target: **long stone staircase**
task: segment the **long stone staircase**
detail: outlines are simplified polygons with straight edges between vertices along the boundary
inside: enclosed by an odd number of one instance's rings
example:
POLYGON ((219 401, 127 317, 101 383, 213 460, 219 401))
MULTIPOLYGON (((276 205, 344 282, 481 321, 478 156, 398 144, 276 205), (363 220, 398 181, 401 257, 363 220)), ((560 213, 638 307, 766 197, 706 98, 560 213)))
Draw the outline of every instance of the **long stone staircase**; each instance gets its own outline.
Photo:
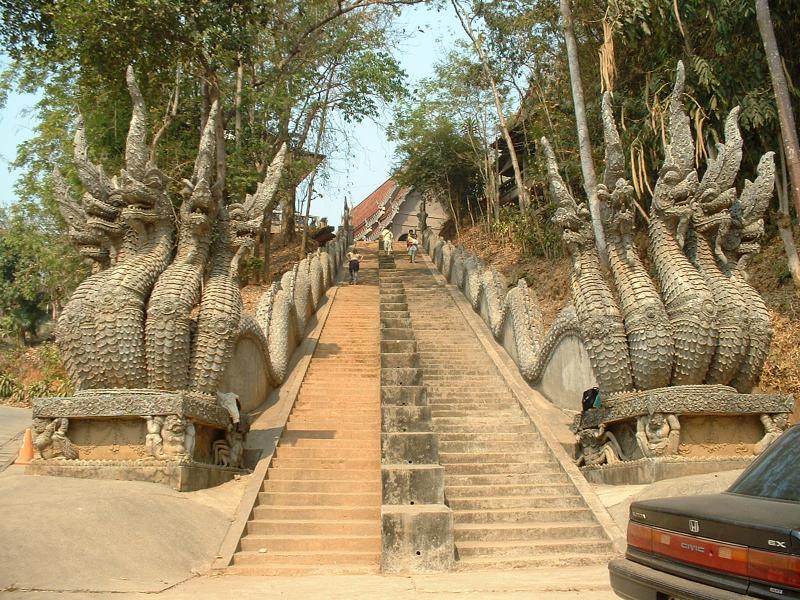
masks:
POLYGON ((528 567, 588 564, 607 560, 613 553, 612 543, 510 390, 443 283, 439 282, 423 260, 413 264, 398 255, 397 266, 403 282, 431 410, 434 430, 438 433, 440 462, 445 468, 445 499, 453 512, 456 557, 461 568, 528 567))
POLYGON ((381 505, 379 309, 376 256, 366 251, 358 286, 344 286, 338 291, 274 456, 229 572, 259 575, 289 575, 319 573, 376 573, 380 563, 380 509, 381 505))
POLYGON ((402 253, 383 258, 380 283, 376 253, 364 250, 360 285, 340 287, 331 306, 292 409, 227 573, 267 575, 370 573, 383 569, 448 568, 473 569, 575 566, 602 563, 615 554, 611 536, 586 503, 594 502, 571 470, 565 469, 552 450, 557 443, 541 434, 490 355, 478 329, 471 326, 469 310, 462 311, 445 282, 424 258, 411 265, 402 253), (383 397, 383 484, 381 470, 381 393, 383 397), (437 547, 435 561, 425 556, 437 547))

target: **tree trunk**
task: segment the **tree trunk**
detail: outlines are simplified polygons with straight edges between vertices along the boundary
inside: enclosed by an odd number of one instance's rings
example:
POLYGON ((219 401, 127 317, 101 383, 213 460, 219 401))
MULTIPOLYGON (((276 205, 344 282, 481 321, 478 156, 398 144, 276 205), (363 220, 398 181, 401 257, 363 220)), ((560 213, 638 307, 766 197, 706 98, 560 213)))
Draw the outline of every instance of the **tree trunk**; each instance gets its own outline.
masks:
POLYGON ((782 61, 776 39, 769 8, 768 0, 756 0, 756 8, 757 22, 764 46, 778 110, 786 162, 790 184, 790 194, 797 214, 800 218, 800 145, 796 128, 788 86, 782 66, 782 61))
POLYGON ((453 7, 465 33, 469 36, 481 63, 484 75, 490 84, 501 131, 508 148, 518 192, 519 209, 524 212, 529 208, 529 196, 524 181, 524 177, 502 107, 502 100, 497 87, 495 78, 490 68, 488 59, 482 48, 478 38, 464 15, 464 10, 457 0, 451 0, 453 7))
POLYGON ((779 204, 779 214, 777 220, 778 229, 785 247, 787 258, 787 264, 795 287, 800 289, 800 261, 794 239, 790 214, 789 191, 788 186, 785 153, 781 149, 779 163, 780 169, 777 174, 776 188, 779 204))
POLYGON ((242 119, 241 116, 242 90, 243 86, 244 66, 242 60, 241 53, 238 59, 238 63, 236 75, 236 81, 234 101, 235 115, 234 119, 235 135, 235 144, 237 149, 240 147, 242 119))
POLYGON ((285 194, 282 198, 282 218, 281 231, 283 239, 287 243, 295 239, 295 214, 296 192, 296 187, 292 185, 295 183, 290 181, 290 188, 286 190, 285 194))
POLYGON ((560 8, 563 21, 564 36, 566 44, 577 129, 582 171, 586 195, 589 201, 589 206, 598 252, 604 265, 608 264, 607 253, 604 233, 600 216, 599 200, 597 196, 597 184, 584 101, 582 80, 579 65, 577 44, 574 32, 570 0, 560 0, 560 8))

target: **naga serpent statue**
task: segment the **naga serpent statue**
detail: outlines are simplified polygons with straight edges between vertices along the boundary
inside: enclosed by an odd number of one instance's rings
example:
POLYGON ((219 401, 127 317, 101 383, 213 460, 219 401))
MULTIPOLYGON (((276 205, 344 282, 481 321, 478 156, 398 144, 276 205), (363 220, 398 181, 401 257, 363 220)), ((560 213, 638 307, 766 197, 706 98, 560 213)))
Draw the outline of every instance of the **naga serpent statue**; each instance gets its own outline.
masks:
POLYGON ((210 268, 204 287, 198 319, 196 339, 192 353, 190 372, 190 389, 207 394, 215 393, 232 355, 236 338, 242 324, 242 299, 239 289, 239 276, 241 261, 252 253, 255 243, 254 239, 263 220, 266 207, 276 192, 283 170, 287 146, 283 144, 268 168, 264 180, 253 195, 248 195, 243 203, 237 203, 221 208, 216 224, 210 268))
POLYGON ((759 251, 764 228, 763 219, 774 185, 774 155, 768 152, 759 163, 755 182, 746 181, 740 194, 733 186, 741 163, 742 141, 737 125, 738 109, 733 110, 726 123, 724 144, 720 144, 700 179, 695 164, 695 146, 683 98, 685 81, 684 65, 679 64, 670 100, 664 161, 653 194, 647 234, 652 277, 639 257, 634 240, 634 194, 626 173, 624 153, 613 115, 610 95, 604 95, 602 111, 605 146, 605 173, 597 191, 606 236, 613 290, 599 263, 588 207, 573 198, 560 176, 555 156, 546 139, 541 140, 552 194, 558 207, 552 220, 561 228, 564 242, 572 258, 570 284, 573 301, 562 310, 545 334, 535 295, 522 280, 508 291, 502 277, 486 267, 478 257, 450 244, 428 229, 423 232, 423 246, 449 281, 461 289, 517 363, 523 376, 534 385, 540 381, 562 339, 580 338, 587 352, 598 387, 605 396, 680 385, 711 384, 729 385, 746 394, 756 385, 767 356, 772 333, 768 311, 757 291, 747 282, 746 268, 749 258, 759 251))
POLYGON ((169 390, 188 389, 192 328, 191 312, 200 300, 203 281, 211 243, 210 233, 219 210, 220 200, 218 190, 212 190, 212 179, 214 175, 215 143, 215 129, 218 116, 218 102, 212 104, 203 132, 191 182, 185 180, 184 199, 181 205, 177 247, 175 258, 158 280, 153 290, 148 304, 145 334, 147 358, 148 384, 150 388, 169 390))
MULTIPOLYGON (((282 143, 267 170, 264 180, 242 203, 224 204, 220 187, 215 180, 215 130, 222 115, 214 101, 204 124, 191 180, 186 180, 176 211, 167 192, 167 179, 151 160, 155 153, 147 148, 147 110, 131 67, 125 75, 133 106, 125 153, 125 166, 116 178, 106 179, 102 167, 90 162, 83 123, 79 118, 75 138, 75 169, 85 192, 82 200, 75 200, 64 177, 56 170, 52 179, 60 209, 81 256, 92 267, 92 274, 78 286, 58 321, 57 338, 69 374, 78 390, 119 388, 193 392, 213 402, 238 340, 249 339, 260 347, 273 384, 279 382, 270 363, 268 336, 257 321, 243 313, 239 276, 242 263, 252 252, 267 209, 282 177, 288 147, 282 143)), ((302 303, 302 311, 316 307, 325 289, 331 284, 346 241, 338 240, 336 245, 303 261, 304 271, 299 278, 310 301, 302 303)), ((293 347, 275 348, 281 362, 293 347)), ((288 314, 296 314, 294 293, 290 293, 288 314)), ((287 310, 278 315, 268 315, 264 321, 278 323, 287 310)), ((292 327, 295 339, 303 334, 302 328, 292 327)), ((265 294, 272 298, 280 289, 265 294)))
POLYGON ((145 387, 147 383, 144 341, 144 313, 148 296, 157 278, 166 267, 172 254, 174 228, 164 174, 147 160, 146 131, 146 108, 131 67, 127 70, 127 83, 133 102, 133 112, 126 145, 125 168, 110 183, 106 180, 101 169, 88 161, 81 124, 76 135, 76 164, 79 176, 89 196, 85 200, 88 228, 114 232, 116 251, 113 266, 91 276, 78 287, 59 319, 57 336, 68 373, 79 389, 126 387, 145 387), (99 347, 116 360, 108 360, 95 350, 99 347))

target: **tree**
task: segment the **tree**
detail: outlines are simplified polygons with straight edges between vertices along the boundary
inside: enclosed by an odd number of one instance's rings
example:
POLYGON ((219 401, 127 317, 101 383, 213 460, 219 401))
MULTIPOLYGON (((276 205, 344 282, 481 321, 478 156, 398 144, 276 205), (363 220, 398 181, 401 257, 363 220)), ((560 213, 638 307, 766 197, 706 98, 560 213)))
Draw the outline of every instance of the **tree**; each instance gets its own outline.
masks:
POLYGON ((47 210, 28 205, 15 205, 7 210, 0 209, 0 335, 13 337, 20 343, 28 342, 34 338, 41 324, 50 317, 57 317, 73 288, 87 272, 70 243, 61 232, 63 225, 47 210))
MULTIPOLYGON (((150 109, 150 121, 162 124, 152 153, 169 177, 171 194, 177 198, 183 180, 190 176, 197 138, 213 101, 220 103, 222 116, 216 130, 216 180, 225 201, 239 199, 253 190, 280 145, 288 141, 300 156, 316 111, 330 55, 343 57, 342 93, 337 97, 339 111, 354 119, 369 116, 378 103, 398 89, 403 74, 389 52, 389 20, 397 8, 421 0, 268 0, 264 2, 196 2, 192 0, 157 0, 141 3, 96 3, 89 0, 64 0, 55 7, 49 0, 39 0, 21 5, 11 0, 1 0, 0 38, 15 62, 6 74, 3 83, 29 91, 40 90, 44 96, 37 108, 39 124, 33 138, 21 146, 16 165, 25 171, 18 191, 22 198, 40 203, 49 193, 47 176, 55 164, 74 180, 70 157, 75 104, 83 114, 88 136, 94 140, 92 153, 112 170, 119 166, 130 107, 121 66, 134 64, 150 109)), ((297 185, 290 175, 309 170, 307 166, 287 164, 288 184, 297 185)), ((294 202, 285 209, 294 212, 294 202)))
MULTIPOLYGON (((777 43, 770 13, 768 0, 756 0, 756 10, 758 27, 762 38, 777 105, 783 144, 782 163, 784 167, 784 173, 788 172, 790 184, 789 190, 783 189, 782 193, 791 196, 796 212, 800 216, 800 145, 794 118, 788 84, 783 70, 784 66, 777 43)), ((789 266, 795 286, 800 286, 800 262, 794 242, 787 203, 781 202, 782 217, 779 221, 779 229, 785 245, 789 266)))
POLYGON ((472 23, 474 16, 470 16, 459 0, 450 0, 463 29, 469 38, 480 62, 483 74, 491 89, 500 129, 507 145, 513 169, 515 182, 517 187, 519 207, 521 211, 527 211, 530 206, 529 194, 525 180, 504 111, 502 99, 495 76, 490 65, 489 59, 482 46, 482 37, 475 32, 472 23))
POLYGON ((560 0, 560 5, 572 87, 572 93, 578 137, 578 145, 584 182, 584 187, 588 200, 597 249, 602 262, 606 265, 608 260, 605 238, 600 213, 600 205, 597 193, 597 182, 592 155, 592 150, 586 113, 577 44, 574 31, 570 0, 560 0))

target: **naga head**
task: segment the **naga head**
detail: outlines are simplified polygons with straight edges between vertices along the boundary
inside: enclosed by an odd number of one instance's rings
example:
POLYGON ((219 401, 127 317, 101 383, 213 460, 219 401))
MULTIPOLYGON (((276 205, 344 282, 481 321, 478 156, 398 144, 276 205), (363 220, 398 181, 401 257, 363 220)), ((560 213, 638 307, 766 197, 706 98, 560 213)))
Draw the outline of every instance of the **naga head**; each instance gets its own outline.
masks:
POLYGON ((724 251, 729 260, 735 263, 738 268, 743 274, 751 257, 760 251, 760 243, 764 233, 764 215, 767 209, 774 190, 775 169, 774 152, 768 152, 762 156, 757 169, 757 176, 754 181, 746 180, 742 191, 732 204, 730 211, 732 218, 730 226, 721 242, 724 251))
POLYGON ((126 80, 133 105, 132 114, 126 144, 125 159, 126 167, 122 169, 116 181, 115 189, 112 193, 119 196, 124 204, 121 216, 126 225, 138 232, 143 230, 148 226, 171 219, 171 204, 166 191, 167 179, 163 172, 150 160, 150 153, 146 143, 147 131, 147 110, 132 67, 128 66, 126 73, 126 80))
POLYGON ((652 215, 666 223, 674 230, 679 246, 683 246, 694 208, 693 202, 699 183, 694 164, 695 148, 688 115, 683 100, 685 85, 685 71, 683 63, 679 61, 677 69, 676 80, 670 100, 668 122, 668 143, 665 148, 665 159, 654 188, 651 206, 652 215))
POLYGON ((110 242, 104 232, 89 226, 87 213, 83 204, 74 198, 66 181, 60 171, 56 167, 52 176, 52 181, 60 211, 68 227, 68 234, 77 248, 83 262, 95 272, 107 268, 110 260, 109 246, 110 242))
MULTIPOLYGON (((602 104, 602 114, 605 148, 605 170, 602 183, 597 185, 597 193, 600 204, 600 215, 604 230, 609 237, 617 237, 622 239, 626 245, 628 253, 634 253, 632 237, 634 227, 633 202, 634 190, 626 176, 625 157, 613 113, 610 93, 606 92, 603 97, 602 104)), ((629 256, 628 260, 633 260, 633 256, 629 256)))
POLYGON ((221 202, 221 195, 217 185, 212 184, 214 176, 214 163, 216 146, 215 139, 215 132, 219 115, 219 102, 215 99, 211 106, 202 134, 191 180, 184 180, 184 187, 182 191, 184 198, 180 208, 181 224, 181 236, 187 235, 195 239, 200 239, 209 235, 214 221, 218 213, 221 202))
MULTIPOLYGON (((147 110, 132 67, 126 70, 126 81, 133 105, 132 115, 126 143, 125 167, 116 178, 107 178, 101 165, 96 165, 89 160, 87 143, 83 118, 79 114, 74 141, 74 160, 77 173, 85 192, 82 203, 85 217, 84 233, 95 240, 107 240, 111 249, 118 250, 126 233, 132 229, 139 230, 147 225, 170 217, 169 202, 166 192, 166 176, 148 160, 149 153, 146 145, 147 125, 147 110)), ((89 242, 85 251, 90 255, 94 253, 89 242)), ((82 242, 76 239, 80 247, 82 242)))
POLYGON ((256 239, 262 225, 265 211, 275 194, 282 175, 287 149, 286 144, 282 144, 267 170, 264 180, 258 184, 255 194, 247 194, 243 203, 234 203, 227 206, 229 237, 234 254, 231 266, 231 275, 237 277, 242 260, 251 255, 255 247, 256 239))
POLYGON ((588 206, 584 203, 577 203, 560 176, 555 155, 547 139, 543 137, 541 143, 546 159, 550 190, 557 203, 557 208, 551 220, 562 230, 562 237, 573 259, 574 265, 578 256, 588 249, 593 248, 595 243, 588 206))

